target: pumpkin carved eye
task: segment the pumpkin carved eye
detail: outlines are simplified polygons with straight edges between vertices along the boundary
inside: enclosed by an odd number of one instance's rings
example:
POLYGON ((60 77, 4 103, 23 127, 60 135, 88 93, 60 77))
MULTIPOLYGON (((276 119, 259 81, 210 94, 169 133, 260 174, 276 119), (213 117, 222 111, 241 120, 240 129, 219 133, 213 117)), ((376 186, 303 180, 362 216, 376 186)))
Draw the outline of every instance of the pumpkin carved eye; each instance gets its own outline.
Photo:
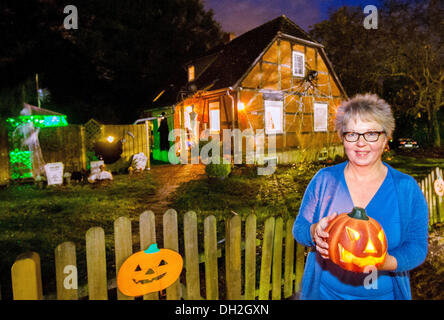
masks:
POLYGON ((159 266, 167 265, 168 263, 164 260, 162 259, 160 263, 159 262, 159 266))
POLYGON ((141 265, 137 265, 136 270, 135 268, 135 272, 140 271, 142 270, 140 266, 141 265))
POLYGON ((356 241, 359 240, 360 236, 360 233, 353 229, 347 226, 346 227, 346 231, 350 240, 356 241))
POLYGON ((382 242, 380 243, 384 243, 384 234, 382 230, 378 233, 378 239, 382 242))

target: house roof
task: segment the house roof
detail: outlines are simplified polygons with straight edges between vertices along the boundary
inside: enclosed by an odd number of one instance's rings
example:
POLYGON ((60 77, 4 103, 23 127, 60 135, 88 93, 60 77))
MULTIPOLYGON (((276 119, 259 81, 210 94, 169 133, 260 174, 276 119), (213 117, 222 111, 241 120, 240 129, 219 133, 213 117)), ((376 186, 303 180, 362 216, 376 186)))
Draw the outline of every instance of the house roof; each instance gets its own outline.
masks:
MULTIPOLYGON (((236 88, 244 77, 260 58, 273 41, 278 36, 318 47, 322 50, 322 55, 326 57, 323 46, 315 40, 301 28, 284 15, 282 15, 239 36, 227 43, 216 47, 210 50, 206 55, 190 61, 185 64, 185 67, 194 64, 196 69, 195 80, 188 84, 185 71, 183 81, 169 86, 151 107, 163 105, 172 105, 182 100, 184 96, 200 90, 205 91, 209 91, 231 87, 236 88)), ((327 58, 326 62, 341 89, 345 93, 330 63, 327 58)))
POLYGON ((284 15, 282 15, 260 26, 245 33, 222 46, 214 49, 212 54, 216 57, 210 60, 211 62, 200 75, 196 75, 197 77, 194 83, 198 90, 215 90, 223 88, 236 86, 239 81, 272 42, 274 38, 280 34, 286 35, 315 44, 320 45, 313 39, 301 28, 284 15))

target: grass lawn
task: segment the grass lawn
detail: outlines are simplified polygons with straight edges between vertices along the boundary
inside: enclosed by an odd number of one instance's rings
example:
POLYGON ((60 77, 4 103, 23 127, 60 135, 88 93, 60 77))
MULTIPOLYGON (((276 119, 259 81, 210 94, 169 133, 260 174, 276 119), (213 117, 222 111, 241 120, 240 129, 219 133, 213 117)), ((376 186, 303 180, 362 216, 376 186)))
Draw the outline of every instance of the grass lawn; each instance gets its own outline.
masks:
POLYGON ((10 269, 18 254, 28 251, 34 251, 38 253, 41 259, 44 294, 55 291, 55 283, 49 280, 55 278, 54 257, 54 250, 56 246, 66 241, 71 241, 76 244, 79 275, 79 282, 83 281, 80 275, 86 275, 85 233, 89 228, 98 226, 104 228, 107 246, 107 260, 113 261, 113 221, 120 216, 125 216, 138 218, 141 213, 147 209, 144 205, 146 198, 155 193, 155 185, 149 174, 143 174, 139 176, 115 175, 112 184, 100 186, 90 185, 81 185, 50 187, 41 190, 30 184, 20 185, 16 184, 0 191, 0 270, 3 298, 7 298, 10 293, 10 269))

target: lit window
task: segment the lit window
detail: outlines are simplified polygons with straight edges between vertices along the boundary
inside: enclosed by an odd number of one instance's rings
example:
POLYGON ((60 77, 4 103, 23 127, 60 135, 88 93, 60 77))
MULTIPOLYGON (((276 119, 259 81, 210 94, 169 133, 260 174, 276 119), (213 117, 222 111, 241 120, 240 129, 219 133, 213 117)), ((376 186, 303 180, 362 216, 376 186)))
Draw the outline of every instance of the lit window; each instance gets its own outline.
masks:
POLYGON ((314 103, 314 131, 317 132, 326 132, 327 130, 328 109, 328 104, 326 103, 314 103))
POLYGON ((195 69, 194 65, 192 65, 188 67, 188 81, 190 82, 195 80, 195 69))
POLYGON ((212 102, 210 103, 209 104, 209 121, 210 131, 213 132, 219 132, 220 130, 220 111, 219 102, 212 102))
POLYGON ((264 100, 265 108, 265 130, 266 134, 281 133, 283 132, 283 101, 272 101, 264 100))
POLYGON ((302 77, 306 76, 305 75, 305 58, 303 53, 294 51, 293 52, 292 58, 293 62, 293 76, 302 77))

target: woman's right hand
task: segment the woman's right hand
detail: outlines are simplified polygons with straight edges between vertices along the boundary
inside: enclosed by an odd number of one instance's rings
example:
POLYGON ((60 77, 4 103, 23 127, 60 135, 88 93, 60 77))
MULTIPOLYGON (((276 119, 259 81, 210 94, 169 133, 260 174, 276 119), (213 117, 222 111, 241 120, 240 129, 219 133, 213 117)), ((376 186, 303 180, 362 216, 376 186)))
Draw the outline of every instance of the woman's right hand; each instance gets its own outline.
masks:
POLYGON ((329 235, 328 233, 324 231, 330 222, 337 216, 337 212, 334 212, 333 214, 323 218, 317 223, 311 225, 310 230, 312 238, 316 245, 316 249, 321 255, 325 259, 329 259, 328 247, 328 243, 326 241, 329 235))

